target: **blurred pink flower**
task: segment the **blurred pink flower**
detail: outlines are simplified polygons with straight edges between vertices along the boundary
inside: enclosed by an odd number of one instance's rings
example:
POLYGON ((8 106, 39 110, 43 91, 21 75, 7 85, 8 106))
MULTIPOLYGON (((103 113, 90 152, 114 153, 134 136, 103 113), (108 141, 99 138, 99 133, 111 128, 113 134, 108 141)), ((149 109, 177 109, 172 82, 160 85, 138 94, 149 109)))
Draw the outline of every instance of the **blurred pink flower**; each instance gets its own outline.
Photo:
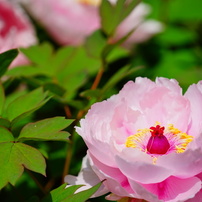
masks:
MULTIPOLYGON (((22 47, 27 47, 36 43, 36 39, 34 31, 32 26, 28 19, 28 18, 18 6, 14 4, 9 3, 7 0, 0 0, 0 53, 4 52, 10 49, 22 47)), ((25 64, 28 62, 26 58, 21 54, 20 53, 16 59, 15 59, 11 65, 12 66, 20 65, 25 64)))
POLYGON ((89 162, 88 167, 82 170, 78 177, 66 176, 65 181, 74 184, 83 184, 94 185, 97 181, 106 179, 103 184, 108 191, 112 193, 106 197, 110 200, 118 200, 125 197, 131 198, 131 200, 142 199, 152 202, 158 202, 162 201, 169 202, 186 201, 190 202, 195 201, 202 201, 194 199, 202 199, 201 187, 202 167, 202 81, 189 87, 186 93, 183 96, 181 88, 175 79, 158 78, 153 82, 146 78, 137 78, 135 82, 129 81, 118 94, 113 96, 107 100, 94 104, 88 112, 85 118, 80 121, 81 127, 76 127, 76 130, 83 139, 88 147, 87 156, 89 162), (94 175, 92 173, 97 175, 96 180, 92 181, 88 176, 94 175), (87 168, 88 174, 84 172, 87 168))
MULTIPOLYGON (((87 36, 88 36, 101 27, 100 21, 99 10, 99 5, 102 0, 42 0, 20 0, 24 2, 31 15, 42 24, 53 37, 56 41, 62 45, 79 45, 83 43, 87 36)), ((142 42, 142 41, 146 40, 154 34, 162 31, 162 24, 154 20, 148 20, 144 22, 145 17, 150 11, 150 7, 147 5, 142 3, 137 6, 127 18, 121 24, 118 28, 113 41, 115 41, 127 34, 136 27, 137 29, 130 37, 125 44, 127 46, 132 43, 142 42)), ((116 0, 109 0, 112 4, 116 3, 116 0)))
POLYGON ((131 13, 118 27, 116 31, 114 36, 114 40, 117 40, 123 37, 129 33, 130 31, 134 30, 132 34, 129 37, 123 44, 125 47, 129 48, 135 43, 140 43, 147 40, 153 36, 153 35, 163 31, 163 25, 159 22, 155 20, 145 20, 145 17, 151 12, 151 8, 148 4, 140 3, 131 13))
POLYGON ((58 1, 52 0, 29 0, 24 2, 26 7, 30 13, 38 22, 42 24, 53 37, 56 41, 62 45, 79 45, 83 43, 86 37, 94 31, 99 28, 99 21, 98 12, 96 4, 96 0, 56 0, 58 1))

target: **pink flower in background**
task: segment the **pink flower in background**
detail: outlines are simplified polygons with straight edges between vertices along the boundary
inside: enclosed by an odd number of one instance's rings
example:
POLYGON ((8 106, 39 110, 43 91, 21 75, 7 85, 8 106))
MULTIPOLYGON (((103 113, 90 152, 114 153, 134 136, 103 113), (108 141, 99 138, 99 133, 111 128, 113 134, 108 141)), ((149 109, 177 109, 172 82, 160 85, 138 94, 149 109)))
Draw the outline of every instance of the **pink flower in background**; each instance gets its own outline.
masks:
POLYGON ((126 47, 130 48, 134 43, 140 43, 147 40, 153 36, 153 35, 163 31, 163 25, 159 22, 155 20, 145 20, 145 18, 151 11, 151 9, 149 5, 141 3, 134 9, 131 13, 118 27, 115 34, 114 39, 115 40, 117 40, 123 37, 128 34, 131 30, 135 30, 134 31, 124 43, 123 45, 126 47))
POLYGON ((95 0, 53 0, 29 0, 25 2, 26 7, 32 16, 40 23, 45 27, 50 34, 59 44, 64 45, 79 45, 83 43, 86 37, 94 31, 99 28, 100 25, 97 7, 97 1, 95 0))
MULTIPOLYGON (((99 10, 99 6, 102 0, 42 0, 20 0, 25 2, 24 4, 32 16, 40 23, 41 23, 50 34, 59 44, 64 45, 79 45, 83 43, 88 36, 101 27, 100 21, 99 10)), ((113 40, 114 41, 118 40, 125 35, 135 28, 138 28, 130 37, 125 44, 126 45, 133 43, 141 42, 151 37, 152 35, 162 31, 162 24, 154 20, 150 20, 144 21, 145 16, 150 12, 150 8, 148 5, 141 3, 136 7, 128 17, 124 20, 118 28, 113 40)), ((109 0, 112 4, 116 3, 116 0, 109 0)))
MULTIPOLYGON (((138 199, 143 199, 152 202, 157 202, 164 201, 169 202, 186 201, 191 202, 195 199, 202 199, 201 189, 202 161, 202 82, 190 86, 184 95, 176 80, 173 79, 159 78, 154 82, 146 78, 137 78, 135 82, 129 81, 118 94, 113 96, 107 100, 94 104, 88 112, 85 118, 80 121, 81 126, 75 129, 85 142, 88 148, 87 155, 88 162, 81 170, 82 174, 76 177, 70 175, 66 176, 65 181, 71 184, 88 184, 89 187, 104 179, 102 193, 111 192, 106 198, 110 200, 118 200, 125 197, 132 198, 132 202, 138 199), (93 180, 91 176, 95 176, 93 180)), ((95 194, 100 195, 99 191, 95 194)))
MULTIPOLYGON (((0 0, 0 53, 4 52, 10 49, 22 47, 27 47, 36 43, 36 39, 34 31, 32 26, 30 22, 25 14, 17 5, 12 4, 5 0, 0 0)), ((27 60, 21 53, 14 61, 11 65, 12 66, 20 65, 23 64, 27 63, 27 60)))

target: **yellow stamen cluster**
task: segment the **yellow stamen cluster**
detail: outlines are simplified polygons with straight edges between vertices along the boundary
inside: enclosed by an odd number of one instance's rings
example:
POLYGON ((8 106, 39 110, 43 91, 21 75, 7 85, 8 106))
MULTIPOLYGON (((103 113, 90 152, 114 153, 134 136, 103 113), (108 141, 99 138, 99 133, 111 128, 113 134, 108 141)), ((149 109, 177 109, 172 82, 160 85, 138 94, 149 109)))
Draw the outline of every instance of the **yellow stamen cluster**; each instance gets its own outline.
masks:
POLYGON ((186 149, 187 145, 193 140, 193 136, 191 136, 185 133, 182 133, 179 129, 175 128, 174 128, 173 124, 169 124, 168 129, 171 133, 180 139, 181 142, 182 140, 182 143, 180 144, 175 146, 177 154, 178 153, 183 153, 186 149))
POLYGON ((138 143, 142 144, 141 143, 144 139, 146 133, 150 132, 152 130, 145 128, 147 129, 139 129, 137 133, 133 135, 132 135, 127 138, 125 143, 126 147, 136 148, 138 146, 137 143, 138 143))
MULTIPOLYGON (((169 124, 166 129, 164 134, 168 139, 168 141, 170 141, 174 142, 174 151, 177 153, 184 153, 189 143, 192 142, 193 138, 194 137, 180 131, 179 129, 175 128, 173 124, 169 124)), ((126 147, 135 148, 137 148, 144 152, 147 152, 147 146, 146 148, 147 143, 144 141, 147 140, 150 136, 151 129, 146 128, 144 129, 139 129, 136 134, 127 137, 125 144, 126 147)), ((156 122, 157 125, 160 125, 159 122, 156 122)), ((156 161, 156 159, 154 159, 154 164, 156 161)))
POLYGON ((87 5, 99 6, 101 2, 101 0, 77 0, 79 3, 87 5))

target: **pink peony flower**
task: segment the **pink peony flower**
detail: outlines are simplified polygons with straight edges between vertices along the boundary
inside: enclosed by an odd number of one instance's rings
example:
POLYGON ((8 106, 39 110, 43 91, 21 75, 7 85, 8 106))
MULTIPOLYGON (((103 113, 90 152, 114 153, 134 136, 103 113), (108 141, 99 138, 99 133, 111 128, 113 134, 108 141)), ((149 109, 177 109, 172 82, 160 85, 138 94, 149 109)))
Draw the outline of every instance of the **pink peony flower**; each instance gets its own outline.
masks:
MULTIPOLYGON (((20 0, 24 2, 27 8, 33 17, 39 21, 48 31, 53 37, 56 41, 62 45, 79 45, 83 43, 88 36, 101 27, 100 21, 99 10, 99 5, 102 0, 57 0, 59 1, 51 0, 20 0)), ((125 46, 129 46, 129 44, 134 43, 141 42, 148 39, 154 34, 162 31, 162 24, 154 20, 150 20, 144 21, 145 16, 150 12, 150 8, 148 5, 141 3, 135 8, 129 16, 122 22, 118 28, 112 41, 116 41, 124 36, 134 29, 137 28, 133 34, 129 38, 125 44, 125 46)), ((116 0, 109 0, 112 4, 116 4, 116 0)))
POLYGON ((86 37, 94 31, 99 28, 99 21, 97 5, 98 0, 56 0, 58 1, 52 0, 29 0, 24 2, 28 10, 33 17, 41 23, 59 44, 64 45, 79 45, 83 43, 86 37))
MULTIPOLYGON (((10 49, 22 47, 27 47, 36 43, 36 39, 34 31, 32 26, 27 17, 20 8, 16 5, 10 3, 6 0, 0 0, 0 53, 4 52, 10 49)), ((27 59, 22 54, 18 54, 20 55, 15 59, 11 65, 12 66, 21 65, 27 63, 27 59)))
MULTIPOLYGON (((81 127, 76 127, 76 130, 83 139, 88 147, 87 156, 89 162, 87 175, 96 174, 100 181, 105 179, 103 184, 108 191, 112 193, 106 197, 110 200, 118 200, 122 198, 129 197, 133 202, 140 198, 152 202, 158 202, 162 201, 169 202, 186 201, 190 202, 195 201, 201 201, 202 197, 201 183, 202 175, 202 87, 202 81, 189 87, 186 93, 183 96, 181 88, 175 79, 157 78, 155 82, 145 78, 137 78, 135 82, 129 81, 118 94, 113 96, 107 100, 94 104, 88 112, 85 118, 80 121, 81 127)), ((83 183, 94 185, 96 180, 91 184, 91 180, 89 177, 81 178, 85 175, 80 175, 72 180, 72 176, 68 175, 64 180, 73 184, 83 183)))

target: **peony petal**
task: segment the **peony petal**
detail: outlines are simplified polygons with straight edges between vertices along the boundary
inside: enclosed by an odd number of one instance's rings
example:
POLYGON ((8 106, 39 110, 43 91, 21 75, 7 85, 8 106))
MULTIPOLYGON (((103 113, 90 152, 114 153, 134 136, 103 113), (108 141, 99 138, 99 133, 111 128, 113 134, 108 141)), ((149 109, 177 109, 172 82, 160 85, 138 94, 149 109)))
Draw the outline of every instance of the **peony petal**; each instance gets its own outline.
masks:
POLYGON ((139 25, 126 41, 123 44, 123 46, 128 49, 131 49, 133 44, 136 43, 141 43, 147 40, 152 37, 152 36, 161 32, 165 29, 164 28, 163 24, 157 21, 153 20, 147 20, 145 21, 139 25))
POLYGON ((191 135, 195 137, 200 136, 202 133, 202 104, 201 106, 202 100, 202 84, 200 81, 197 85, 195 84, 191 85, 188 89, 184 96, 190 101, 191 109, 191 116, 190 114, 191 121, 189 133, 189 135, 191 135))
POLYGON ((82 44, 87 36, 97 29, 98 29, 100 25, 98 11, 97 7, 93 5, 89 5, 83 4, 78 1, 50 0, 30 0, 24 2, 24 4, 30 13, 32 17, 38 20, 47 30, 50 34, 59 44, 64 45, 73 45, 77 46, 82 44))
POLYGON ((99 177, 101 180, 105 180, 103 183, 107 188, 109 191, 119 196, 126 197, 126 196, 130 197, 134 197, 136 196, 134 192, 131 188, 128 182, 128 179, 122 174, 118 168, 116 168, 110 167, 102 163, 97 159, 90 153, 89 154, 91 161, 91 165, 94 171, 99 177))
POLYGON ((196 177, 194 177, 186 179, 180 179, 172 176, 170 177, 164 181, 156 184, 152 184, 144 185, 143 186, 148 190, 159 197, 159 200, 162 200, 168 202, 184 201, 195 195, 201 188, 201 180, 196 177))
POLYGON ((202 153, 201 149, 191 150, 193 149, 188 149, 183 153, 178 154, 176 153, 171 153, 168 155, 159 157, 157 161, 157 164, 162 166, 168 169, 173 170, 173 175, 182 178, 188 178, 198 174, 198 173, 202 172, 202 160, 201 155, 202 157, 202 153))
POLYGON ((156 84, 160 86, 163 86, 167 88, 173 92, 174 93, 179 94, 177 95, 182 95, 182 88, 180 87, 178 82, 176 82, 178 81, 174 79, 170 79, 161 77, 157 77, 156 80, 156 84))
POLYGON ((126 151, 125 155, 123 152, 121 156, 117 156, 115 157, 117 164, 118 168, 120 169, 123 174, 132 180, 143 183, 155 183, 160 182, 164 180, 171 175, 173 171, 164 167, 157 165, 153 164, 150 156, 143 152, 138 150, 134 150, 132 153, 132 149, 128 148, 128 154, 126 151))
POLYGON ((202 200, 202 189, 200 189, 200 191, 192 198, 185 201, 187 202, 201 202, 202 200))
POLYGON ((161 23, 154 20, 148 20, 144 22, 143 23, 144 19, 151 9, 149 5, 140 2, 130 14, 118 27, 116 33, 115 31, 114 41, 115 41, 123 37, 133 30, 135 30, 133 32, 123 44, 125 47, 130 49, 134 43, 139 43, 149 39, 151 36, 162 31, 163 27, 161 23))
POLYGON ((135 191, 137 196, 135 197, 138 198, 143 199, 150 202, 163 202, 163 200, 159 200, 158 197, 157 195, 156 197, 156 195, 152 193, 148 190, 142 185, 141 184, 136 182, 133 180, 129 179, 130 186, 131 186, 134 191, 135 191))

